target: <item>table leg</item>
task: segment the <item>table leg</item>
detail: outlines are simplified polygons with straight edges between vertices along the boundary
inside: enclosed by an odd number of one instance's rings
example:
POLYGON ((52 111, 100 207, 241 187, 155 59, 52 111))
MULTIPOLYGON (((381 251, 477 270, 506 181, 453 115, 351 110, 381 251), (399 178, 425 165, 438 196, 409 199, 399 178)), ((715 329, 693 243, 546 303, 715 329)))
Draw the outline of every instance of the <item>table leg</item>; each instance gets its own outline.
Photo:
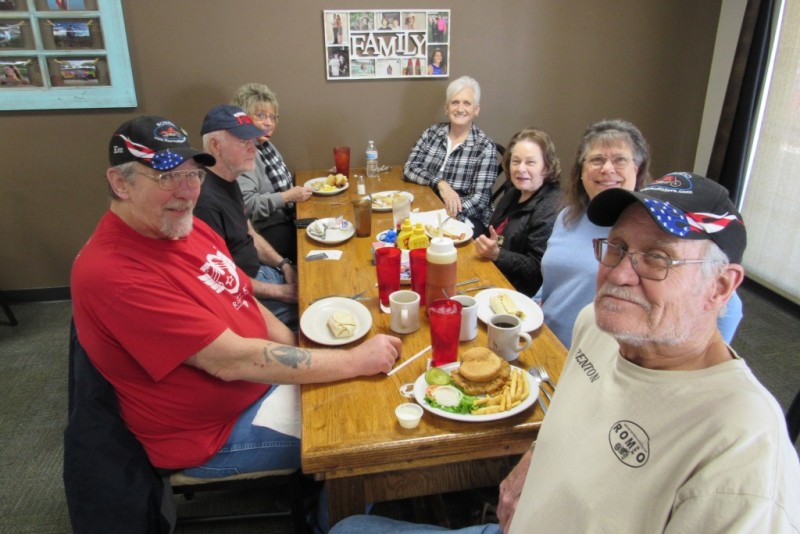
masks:
POLYGON ((326 480, 328 502, 329 518, 329 523, 331 527, 340 520, 352 515, 360 514, 364 514, 366 505, 364 484, 362 477, 350 477, 326 480))

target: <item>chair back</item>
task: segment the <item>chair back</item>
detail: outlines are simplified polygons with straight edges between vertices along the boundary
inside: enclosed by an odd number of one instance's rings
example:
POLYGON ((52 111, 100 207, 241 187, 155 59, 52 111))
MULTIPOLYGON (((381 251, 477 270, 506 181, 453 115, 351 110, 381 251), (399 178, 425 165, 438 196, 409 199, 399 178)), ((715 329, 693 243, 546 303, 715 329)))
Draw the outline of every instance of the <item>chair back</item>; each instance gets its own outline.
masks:
POLYGON ((141 444, 129 430, 120 416, 117 398, 112 386, 93 365, 78 339, 74 321, 71 326, 69 353, 69 420, 64 435, 64 465, 63 478, 72 528, 76 534, 112 532, 138 534, 171 533, 175 524, 175 504, 167 477, 161 478, 152 467, 141 444))
POLYGON ((786 414, 787 429, 792 443, 796 443, 799 435, 800 435, 800 391, 798 391, 789 408, 786 414))
POLYGON ((498 168, 496 180, 492 189, 491 201, 494 206, 496 206, 499 200, 507 190, 510 183, 508 179, 504 174, 504 170, 501 163, 506 150, 503 145, 496 143, 495 144, 498 160, 498 168))

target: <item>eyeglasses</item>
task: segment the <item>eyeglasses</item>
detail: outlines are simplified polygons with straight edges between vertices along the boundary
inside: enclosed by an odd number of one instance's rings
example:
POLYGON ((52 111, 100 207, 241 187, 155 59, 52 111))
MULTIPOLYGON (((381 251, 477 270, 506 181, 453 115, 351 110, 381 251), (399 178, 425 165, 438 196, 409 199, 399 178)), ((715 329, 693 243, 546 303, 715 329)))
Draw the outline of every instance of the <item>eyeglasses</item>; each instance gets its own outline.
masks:
POLYGON ((264 121, 268 120, 274 123, 278 121, 280 116, 277 114, 268 114, 261 112, 257 112, 259 113, 254 113, 253 116, 262 121, 264 121))
POLYGON ((658 281, 664 281, 671 267, 684 264, 698 264, 719 262, 716 260, 676 260, 664 255, 658 254, 638 252, 631 252, 619 245, 610 242, 606 239, 593 239, 595 257, 598 262, 607 267, 613 268, 617 267, 625 256, 629 256, 634 271, 642 278, 658 281))
POLYGON ((597 155, 587 159, 584 161, 593 169, 600 169, 605 165, 606 161, 611 161, 613 167, 617 170, 621 170, 627 167, 630 163, 631 159, 625 156, 618 155, 609 157, 606 157, 601 155, 597 155))
POLYGON ((134 171, 138 174, 141 174, 156 182, 161 189, 167 191, 173 191, 177 189, 185 178, 188 187, 196 188, 200 187, 204 181, 207 171, 203 169, 188 169, 190 170, 170 171, 154 175, 141 171, 134 171))

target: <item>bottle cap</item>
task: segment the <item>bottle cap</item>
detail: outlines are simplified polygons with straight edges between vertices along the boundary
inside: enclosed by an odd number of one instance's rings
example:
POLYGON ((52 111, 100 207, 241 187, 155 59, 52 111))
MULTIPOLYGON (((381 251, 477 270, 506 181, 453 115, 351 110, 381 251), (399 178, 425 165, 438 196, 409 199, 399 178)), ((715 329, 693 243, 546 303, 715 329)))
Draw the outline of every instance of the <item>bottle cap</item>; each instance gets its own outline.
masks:
POLYGON ((439 253, 439 254, 448 252, 454 249, 454 243, 452 239, 445 237, 433 237, 430 243, 429 252, 435 253, 439 253))

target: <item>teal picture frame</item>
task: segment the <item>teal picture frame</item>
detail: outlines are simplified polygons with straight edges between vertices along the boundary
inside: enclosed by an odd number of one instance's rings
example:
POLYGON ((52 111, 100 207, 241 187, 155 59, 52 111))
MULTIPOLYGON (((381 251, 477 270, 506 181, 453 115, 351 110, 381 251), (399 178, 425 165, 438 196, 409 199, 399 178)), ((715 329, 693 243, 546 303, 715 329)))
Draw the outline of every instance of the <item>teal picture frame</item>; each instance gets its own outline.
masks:
MULTIPOLYGON (((16 0, 20 9, 0 11, 0 26, 19 25, 30 33, 27 38, 29 46, 18 48, 0 48, 0 62, 23 61, 35 68, 39 76, 37 82, 15 86, 3 85, 0 89, 0 111, 27 110, 112 108, 136 107, 137 101, 123 14, 120 0, 97 0, 85 3, 98 9, 54 11, 49 7, 49 3, 36 0, 16 0), (52 45, 53 35, 47 35, 47 28, 57 28, 72 20, 83 21, 101 30, 98 48, 81 46, 73 48, 52 45), (56 72, 58 64, 66 65, 86 63, 99 62, 103 69, 84 69, 84 73, 102 72, 102 80, 98 80, 96 85, 90 84, 96 80, 75 81, 64 73, 69 67, 61 67, 64 71, 56 72)), ((77 26, 83 30, 88 24, 84 22, 77 22, 77 26)))

